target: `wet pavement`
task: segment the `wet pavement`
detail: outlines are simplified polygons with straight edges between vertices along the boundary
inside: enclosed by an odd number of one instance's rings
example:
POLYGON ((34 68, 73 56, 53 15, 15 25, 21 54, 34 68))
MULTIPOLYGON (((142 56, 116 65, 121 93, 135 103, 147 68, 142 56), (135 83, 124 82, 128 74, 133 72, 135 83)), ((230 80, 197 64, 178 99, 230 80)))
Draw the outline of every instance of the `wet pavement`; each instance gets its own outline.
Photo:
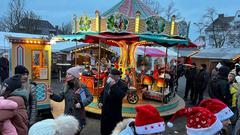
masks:
MULTIPOLYGON (((87 124, 85 128, 83 130, 81 134, 82 135, 100 135, 100 116, 94 114, 88 113, 87 114, 87 124)), ((163 134, 166 135, 186 135, 186 130, 185 126, 186 122, 186 118, 184 117, 182 118, 176 119, 173 124, 175 125, 173 126, 175 127, 171 128, 166 127, 166 132, 163 134)), ((183 77, 179 79, 179 82, 178 95, 183 98, 184 94, 185 86, 185 78, 183 77)), ((63 84, 64 83, 60 83, 59 80, 53 80, 52 82, 52 86, 51 86, 54 90, 55 92, 59 92, 63 84)), ((189 101, 186 101, 186 106, 191 106, 191 105, 189 101)), ((168 121, 170 117, 164 117, 166 123, 168 121)), ((208 92, 205 92, 205 98, 207 94, 206 93, 208 92)))

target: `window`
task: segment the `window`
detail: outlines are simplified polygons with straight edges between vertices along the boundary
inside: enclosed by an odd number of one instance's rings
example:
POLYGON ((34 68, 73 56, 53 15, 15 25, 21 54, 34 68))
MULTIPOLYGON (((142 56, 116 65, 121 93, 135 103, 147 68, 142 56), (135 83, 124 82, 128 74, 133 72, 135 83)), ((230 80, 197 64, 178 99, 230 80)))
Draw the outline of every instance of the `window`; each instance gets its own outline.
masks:
POLYGON ((48 55, 48 51, 44 50, 33 50, 32 53, 32 79, 48 79, 48 63, 49 65, 48 61, 49 59, 48 55))

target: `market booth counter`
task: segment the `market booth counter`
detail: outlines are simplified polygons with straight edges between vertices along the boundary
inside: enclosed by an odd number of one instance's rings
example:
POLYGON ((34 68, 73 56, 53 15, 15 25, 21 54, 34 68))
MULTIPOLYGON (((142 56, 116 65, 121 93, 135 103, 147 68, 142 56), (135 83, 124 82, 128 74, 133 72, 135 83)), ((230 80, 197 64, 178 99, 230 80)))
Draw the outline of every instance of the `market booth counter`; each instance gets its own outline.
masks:
POLYGON ((11 45, 10 70, 13 74, 14 72, 14 68, 18 65, 24 65, 29 71, 29 78, 31 81, 36 83, 37 108, 41 113, 41 110, 50 109, 50 101, 48 96, 47 95, 47 88, 50 86, 51 82, 51 46, 49 40, 41 38, 28 38, 20 37, 22 38, 16 37, 7 37, 12 46, 11 45))

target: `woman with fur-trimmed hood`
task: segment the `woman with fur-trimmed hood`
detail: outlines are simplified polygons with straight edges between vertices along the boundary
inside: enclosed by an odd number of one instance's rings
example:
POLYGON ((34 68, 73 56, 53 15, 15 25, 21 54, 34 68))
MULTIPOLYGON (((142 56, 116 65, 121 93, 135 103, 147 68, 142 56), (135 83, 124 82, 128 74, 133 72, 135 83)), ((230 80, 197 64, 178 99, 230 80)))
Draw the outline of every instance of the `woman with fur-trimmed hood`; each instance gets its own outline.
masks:
POLYGON ((161 135, 161 133, 165 131, 165 126, 164 119, 160 117, 160 115, 156 108, 150 105, 145 105, 141 106, 138 106, 135 108, 137 113, 135 121, 134 119, 126 119, 119 123, 117 125, 113 131, 111 135, 143 135, 141 134, 150 135, 161 135))

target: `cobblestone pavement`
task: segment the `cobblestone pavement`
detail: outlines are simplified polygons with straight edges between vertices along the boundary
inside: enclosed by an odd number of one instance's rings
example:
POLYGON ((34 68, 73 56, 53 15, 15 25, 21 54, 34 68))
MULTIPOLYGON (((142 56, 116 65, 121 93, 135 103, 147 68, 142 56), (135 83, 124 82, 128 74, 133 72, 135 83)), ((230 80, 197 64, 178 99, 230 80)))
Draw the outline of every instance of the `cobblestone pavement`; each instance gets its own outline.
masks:
MULTIPOLYGON (((87 124, 85 128, 83 130, 81 134, 82 135, 100 135, 100 116, 94 115, 96 114, 87 113, 87 124)), ((182 118, 176 119, 174 122, 174 126, 175 127, 171 128, 166 127, 166 132, 163 134, 166 135, 186 135, 186 128, 185 130, 186 118, 184 117, 182 118)), ((182 97, 184 96, 185 84, 185 78, 183 77, 179 79, 179 87, 178 94, 182 97)), ((60 82, 54 79, 51 87, 55 90, 59 90, 61 87, 62 86, 60 82)), ((189 101, 186 101, 186 106, 191 106, 189 103, 189 101)), ((165 121, 169 121, 167 120, 171 117, 164 117, 165 121)), ((206 93, 205 95, 207 95, 206 93)))

